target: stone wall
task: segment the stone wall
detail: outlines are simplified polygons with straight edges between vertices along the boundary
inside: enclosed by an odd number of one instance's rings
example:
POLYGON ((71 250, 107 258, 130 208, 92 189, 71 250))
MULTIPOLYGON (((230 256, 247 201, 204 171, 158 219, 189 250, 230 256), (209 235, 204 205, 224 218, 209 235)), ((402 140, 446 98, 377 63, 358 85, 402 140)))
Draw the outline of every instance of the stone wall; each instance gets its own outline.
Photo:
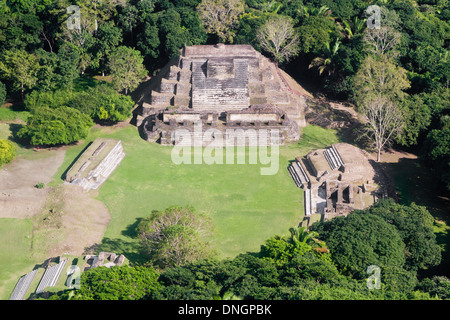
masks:
POLYGON ((121 140, 101 139, 96 139, 83 153, 66 174, 65 181, 69 183, 81 186, 85 190, 96 189, 101 186, 122 161, 125 156, 122 145, 121 140))

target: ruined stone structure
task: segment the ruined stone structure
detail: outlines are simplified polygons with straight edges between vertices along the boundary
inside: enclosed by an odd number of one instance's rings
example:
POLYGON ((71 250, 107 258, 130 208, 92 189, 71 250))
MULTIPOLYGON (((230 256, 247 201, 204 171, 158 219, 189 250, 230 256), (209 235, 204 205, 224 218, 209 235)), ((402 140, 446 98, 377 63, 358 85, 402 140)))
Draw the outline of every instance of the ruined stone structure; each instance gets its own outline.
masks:
POLYGON ((125 154, 120 140, 104 139, 95 139, 83 153, 66 174, 65 181, 69 183, 81 186, 84 190, 97 189, 102 184, 103 184, 124 158, 125 154))
POLYGON ((94 255, 86 255, 85 258, 86 263, 90 266, 86 267, 84 271, 101 266, 109 267, 116 266, 120 266, 124 263, 125 259, 125 257, 123 254, 119 255, 109 252, 100 252, 98 256, 94 255))
POLYGON ((379 186, 374 183, 375 172, 366 155, 363 151, 356 147, 345 143, 338 143, 326 148, 313 151, 308 154, 303 158, 296 158, 288 168, 289 172, 297 186, 304 189, 304 201, 305 215, 308 216, 312 214, 322 214, 326 218, 330 218, 337 215, 345 215, 356 209, 363 209, 371 205, 380 197, 379 186))
POLYGON ((176 143, 172 133, 180 127, 191 131, 195 122, 200 122, 204 131, 212 128, 222 132, 227 129, 251 129, 258 130, 259 128, 274 129, 281 131, 278 138, 281 142, 299 140, 298 127, 306 126, 305 119, 306 97, 292 90, 282 72, 268 59, 248 45, 227 45, 219 44, 214 46, 204 45, 186 47, 181 50, 179 57, 164 69, 155 78, 156 83, 151 91, 141 99, 139 111, 136 120, 137 125, 142 127, 145 139, 163 144, 172 144, 176 143))

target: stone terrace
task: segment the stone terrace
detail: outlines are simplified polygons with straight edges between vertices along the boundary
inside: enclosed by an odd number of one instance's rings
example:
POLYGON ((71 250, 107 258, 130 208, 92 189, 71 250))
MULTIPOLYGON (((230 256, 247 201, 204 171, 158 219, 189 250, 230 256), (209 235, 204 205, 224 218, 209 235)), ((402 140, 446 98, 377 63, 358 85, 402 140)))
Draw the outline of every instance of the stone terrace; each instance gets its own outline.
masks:
POLYGON ((180 51, 180 56, 153 78, 152 89, 140 99, 140 106, 136 115, 136 125, 141 126, 147 117, 154 117, 163 110, 167 110, 173 113, 177 110, 190 110, 199 114, 204 113, 214 113, 224 117, 227 112, 243 110, 256 105, 270 105, 278 108, 299 127, 305 126, 306 96, 296 93, 291 89, 282 72, 268 59, 255 50, 249 45, 202 45, 186 47, 180 51))

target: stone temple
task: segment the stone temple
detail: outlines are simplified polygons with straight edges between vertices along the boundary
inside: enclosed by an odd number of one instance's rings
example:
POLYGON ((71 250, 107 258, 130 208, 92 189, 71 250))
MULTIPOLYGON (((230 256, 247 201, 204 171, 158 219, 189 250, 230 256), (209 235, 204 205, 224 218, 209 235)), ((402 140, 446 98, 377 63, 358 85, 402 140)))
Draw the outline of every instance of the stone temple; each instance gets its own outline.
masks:
POLYGON ((304 203, 305 215, 320 214, 326 219, 341 215, 346 215, 356 209, 365 209, 384 196, 382 187, 376 183, 376 172, 365 152, 357 147, 344 143, 338 143, 322 149, 314 150, 302 158, 297 158, 289 165, 288 170, 297 186, 304 189, 304 203))
MULTIPOLYGON (((268 59, 248 45, 219 45, 201 45, 184 47, 177 58, 173 60, 152 79, 151 89, 144 92, 140 99, 136 122, 146 140, 168 145, 176 144, 175 130, 182 128, 194 133, 194 124, 201 124, 202 132, 223 132, 240 129, 247 134, 246 143, 251 143, 251 133, 265 128, 281 143, 299 140, 299 127, 305 126, 305 112, 307 95, 297 83, 268 59), (291 86, 295 83, 296 87, 291 86)), ((214 139, 214 133, 209 138, 214 139)), ((257 141, 256 144, 266 144, 257 141)))

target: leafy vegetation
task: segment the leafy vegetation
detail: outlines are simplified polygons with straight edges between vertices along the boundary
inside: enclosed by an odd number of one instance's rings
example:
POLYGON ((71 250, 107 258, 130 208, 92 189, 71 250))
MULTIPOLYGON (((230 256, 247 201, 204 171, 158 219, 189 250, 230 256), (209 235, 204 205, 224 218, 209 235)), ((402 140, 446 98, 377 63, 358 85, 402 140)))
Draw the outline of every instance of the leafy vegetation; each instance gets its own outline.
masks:
POLYGON ((67 107, 62 107, 55 109, 51 109, 47 107, 42 107, 33 112, 29 118, 26 126, 19 130, 17 134, 19 138, 24 139, 34 146, 51 146, 65 144, 69 144, 80 140, 86 138, 93 123, 91 119, 86 115, 75 109, 67 107))
MULTIPOLYGON (((8 100, 15 108, 0 108, 0 120, 27 120, 14 136, 32 145, 49 146, 69 144, 92 136, 93 123, 108 124, 129 119, 134 103, 129 95, 148 74, 153 75, 186 45, 225 43, 250 44, 263 53, 267 54, 299 80, 306 79, 305 87, 330 98, 352 102, 367 121, 365 134, 371 138, 379 157, 384 148, 391 145, 418 153, 423 164, 430 168, 439 183, 438 192, 447 196, 450 190, 449 10, 445 1, 278 0, 161 0, 92 1, 84 0, 19 0, 0 2, 0 105, 8 100), (67 6, 77 4, 82 10, 79 28, 69 28, 67 6), (378 5, 381 15, 380 28, 370 28, 369 5, 378 5), (112 79, 111 85, 86 82, 95 77, 112 79)), ((118 175, 123 185, 112 179, 99 195, 108 205, 113 217, 107 235, 124 239, 123 224, 142 218, 138 233, 151 263, 161 270, 139 266, 92 270, 83 274, 82 290, 53 296, 66 299, 291 299, 449 299, 449 279, 439 275, 421 279, 417 274, 440 263, 442 258, 433 230, 433 219, 425 208, 414 204, 378 203, 369 209, 313 226, 310 231, 292 228, 289 235, 270 236, 297 219, 298 196, 286 187, 288 178, 280 174, 266 181, 251 166, 216 171, 166 166, 168 152, 159 146, 134 147, 134 141, 123 139, 129 150, 126 160, 138 165, 140 160, 160 170, 152 173, 131 169, 118 175), (204 204, 212 213, 212 220, 219 229, 214 239, 226 260, 205 259, 196 226, 174 224, 162 229, 169 237, 155 245, 155 225, 175 209, 162 210, 174 203, 204 204), (366 269, 371 263, 382 267, 382 289, 370 291, 365 284, 366 269), (180 239, 184 246, 180 260, 172 260, 166 249, 180 239), (144 197, 160 210, 147 217, 139 217, 144 197), (218 189, 212 181, 203 189, 202 183, 215 175, 223 193, 218 196, 207 191, 218 189), (233 181, 229 176, 245 174, 258 187, 233 181), (233 257, 236 253, 250 250, 265 239, 259 251, 233 257), (236 236, 235 243, 227 242, 224 233, 236 236), (225 200, 227 204, 219 210, 215 205, 225 200), (243 213, 239 221, 235 221, 235 212, 243 213), (128 215, 118 222, 126 207, 128 215), (284 191, 272 191, 274 184, 284 191), (154 185, 145 184, 150 178, 154 185), (136 183, 131 190, 129 181, 136 183)), ((281 162, 285 164, 300 153, 337 142, 337 138, 316 127, 304 129, 302 142, 282 149, 281 162)), ((15 145, 7 140, 0 140, 0 166, 13 160, 15 145)), ((192 223, 198 222, 192 212, 182 210, 192 223)), ((19 238, 18 247, 29 247, 28 241, 19 238)), ((2 221, 6 232, 10 231, 10 221, 2 221)), ((22 229, 29 230, 28 220, 23 220, 22 229)))
POLYGON ((267 300, 278 299, 290 300, 313 299, 328 300, 341 299, 448 299, 450 279, 441 276, 418 280, 415 270, 410 270, 410 266, 425 267, 423 263, 408 257, 415 245, 435 246, 435 239, 425 239, 417 232, 407 231, 406 224, 415 229, 404 220, 413 219, 420 227, 429 226, 433 219, 425 209, 415 205, 404 206, 388 201, 378 203, 365 211, 352 213, 346 218, 335 218, 324 223, 317 223, 313 225, 315 231, 307 231, 303 228, 290 228, 290 235, 272 237, 266 240, 258 252, 242 254, 230 259, 199 259, 181 266, 176 266, 165 269, 157 277, 153 268, 134 267, 137 273, 145 274, 143 269, 155 276, 148 279, 139 275, 135 284, 113 276, 124 272, 131 273, 132 267, 114 267, 110 272, 102 268, 94 269, 82 275, 82 283, 86 285, 87 289, 56 295, 52 298, 65 299, 75 296, 81 299, 89 299, 94 295, 108 299, 121 299, 123 293, 133 292, 143 281, 148 284, 147 293, 138 295, 142 299, 195 300, 200 299, 223 299, 227 298, 267 300), (371 289, 367 284, 367 266, 375 264, 381 267, 381 285, 379 289, 371 289))
POLYGON ((16 154, 16 149, 15 145, 11 141, 2 139, 0 139, 0 167, 11 162, 14 158, 16 154))

